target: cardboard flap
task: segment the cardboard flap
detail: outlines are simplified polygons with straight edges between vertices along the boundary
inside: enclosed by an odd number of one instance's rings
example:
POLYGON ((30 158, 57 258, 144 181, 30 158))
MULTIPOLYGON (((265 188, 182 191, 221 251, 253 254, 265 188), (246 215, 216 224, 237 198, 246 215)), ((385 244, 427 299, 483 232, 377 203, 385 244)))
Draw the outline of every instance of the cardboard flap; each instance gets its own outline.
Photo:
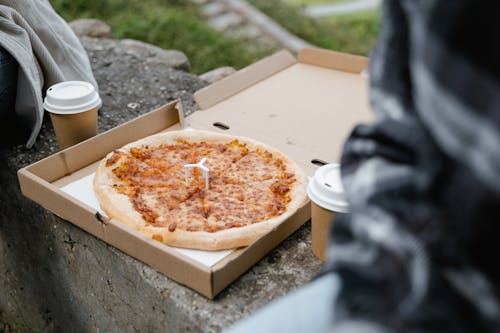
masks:
POLYGON ((104 237, 104 232, 103 227, 106 225, 96 217, 96 210, 82 203, 70 196, 66 194, 54 185, 37 176, 30 172, 29 167, 18 170, 18 177, 22 194, 41 204, 63 219, 74 221, 74 224, 95 235, 102 238, 104 237))
POLYGON ((296 59, 287 51, 281 51, 269 57, 259 61, 247 67, 240 70, 232 75, 210 85, 196 92, 194 95, 195 100, 201 109, 206 109, 229 97, 234 95, 256 83, 295 63, 296 59))
POLYGON ((314 48, 306 48, 299 51, 298 58, 299 62, 312 65, 353 73, 360 73, 368 70, 368 59, 365 57, 347 54, 329 50, 314 48))
POLYGON ((111 218, 106 226, 106 233, 103 239, 108 243, 142 261, 148 264, 154 269, 161 272, 168 272, 169 277, 180 283, 195 289, 209 297, 213 297, 212 291, 210 283, 203 283, 211 280, 211 270, 208 268, 184 256, 178 252, 166 246, 161 243, 144 236, 122 223, 111 218))

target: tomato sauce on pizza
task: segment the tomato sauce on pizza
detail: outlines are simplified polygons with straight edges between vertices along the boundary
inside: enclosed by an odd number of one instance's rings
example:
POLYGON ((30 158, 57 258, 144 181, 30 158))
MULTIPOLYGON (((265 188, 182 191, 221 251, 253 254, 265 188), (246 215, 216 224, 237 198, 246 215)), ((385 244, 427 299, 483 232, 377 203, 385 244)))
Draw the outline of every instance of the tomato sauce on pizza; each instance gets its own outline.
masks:
POLYGON ((236 137, 201 131, 178 131, 163 133, 137 141, 112 152, 101 162, 94 180, 94 189, 102 207, 107 214, 156 240, 174 246, 211 250, 246 246, 285 220, 306 201, 305 188, 305 176, 297 165, 277 150, 247 138, 236 137), (195 168, 185 170, 184 165, 197 163, 203 159, 208 170, 208 187, 202 170, 195 168))

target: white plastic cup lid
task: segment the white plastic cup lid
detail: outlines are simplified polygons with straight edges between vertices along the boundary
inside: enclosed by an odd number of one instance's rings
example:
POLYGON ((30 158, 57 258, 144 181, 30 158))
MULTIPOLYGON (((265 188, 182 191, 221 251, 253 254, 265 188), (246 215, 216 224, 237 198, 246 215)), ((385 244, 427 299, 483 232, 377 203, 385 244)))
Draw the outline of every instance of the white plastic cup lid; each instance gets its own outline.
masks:
POLYGON ((97 92, 92 84, 84 81, 67 81, 65 82, 58 83, 48 88, 46 96, 43 105, 44 109, 52 113, 59 114, 73 114, 83 112, 97 107, 98 109, 102 106, 102 102, 97 92))
POLYGON ((345 197, 340 175, 340 164, 327 164, 317 169, 314 175, 310 180, 307 189, 308 195, 312 201, 321 207, 328 210, 344 213, 349 212, 349 205, 345 197))

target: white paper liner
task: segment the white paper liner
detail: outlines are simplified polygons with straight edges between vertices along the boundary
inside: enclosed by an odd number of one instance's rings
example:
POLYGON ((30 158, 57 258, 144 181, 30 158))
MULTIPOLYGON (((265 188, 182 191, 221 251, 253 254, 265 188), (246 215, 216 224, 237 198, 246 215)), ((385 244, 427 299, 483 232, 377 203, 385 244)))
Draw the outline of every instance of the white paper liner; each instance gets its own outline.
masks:
MULTIPOLYGON (((100 206, 97 198, 94 193, 92 184, 95 173, 81 178, 73 182, 62 187, 61 190, 66 193, 97 210, 101 214, 106 216, 106 215, 100 206)), ((211 267, 234 251, 234 249, 218 251, 211 251, 195 250, 172 247, 169 248, 175 250, 188 257, 208 267, 211 267)))

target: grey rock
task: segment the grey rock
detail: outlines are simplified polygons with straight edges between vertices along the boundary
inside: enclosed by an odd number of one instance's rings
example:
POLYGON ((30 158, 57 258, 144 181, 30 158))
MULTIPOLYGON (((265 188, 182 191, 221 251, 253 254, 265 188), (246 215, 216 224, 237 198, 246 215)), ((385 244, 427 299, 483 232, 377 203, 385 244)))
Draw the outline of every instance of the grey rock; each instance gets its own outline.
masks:
POLYGON ((229 12, 214 17, 210 19, 208 23, 212 27, 217 30, 222 31, 232 28, 244 23, 244 21, 243 17, 238 14, 234 12, 229 12))
POLYGON ((166 50, 153 45, 136 40, 130 39, 125 39, 118 42, 117 47, 123 49, 128 54, 133 55, 137 58, 145 61, 149 63, 162 63, 179 70, 190 71, 191 66, 187 57, 183 52, 176 50, 166 50))
POLYGON ((223 2, 211 2, 201 7, 200 11, 202 15, 209 16, 209 17, 219 15, 227 11, 226 7, 223 2))
POLYGON ((236 70, 232 67, 227 66, 218 68, 200 75, 199 78, 208 83, 213 83, 222 79, 236 72, 236 70))
POLYGON ((121 111, 116 115, 105 115, 99 125, 105 130, 113 127, 116 116, 121 117, 125 110, 132 118, 140 114, 178 98, 182 99, 186 113, 190 114, 197 108, 191 94, 206 84, 196 76, 176 68, 186 69, 189 64, 187 58, 182 52, 173 50, 168 51, 149 44, 133 40, 100 39, 84 37, 80 40, 89 55, 96 79, 99 84, 100 95, 103 100, 103 105, 109 105, 121 111))
MULTIPOLYGON (((25 149, 24 137, 12 135, 24 132, 14 130, 0 141, 4 146, 0 148, 0 206, 0 323, 8 323, 9 329, 15 332, 50 331, 98 332, 218 332, 260 308, 271 300, 285 294, 310 280, 320 268, 320 263, 310 252, 310 223, 306 224, 262 260, 222 292, 212 301, 177 283, 50 212, 21 195, 15 171, 55 152, 58 146, 49 120, 46 116, 41 133, 33 149, 25 149)), ((197 110, 192 94, 207 84, 195 75, 174 69, 163 62, 146 61, 122 47, 115 40, 84 37, 81 41, 89 54, 93 70, 99 85, 103 106, 99 114, 99 132, 107 130, 178 98, 183 101, 186 116, 197 110)), ((1 130, 0 136, 8 132, 1 130)))
POLYGON ((97 19, 92 19, 87 18, 83 19, 79 19, 68 23, 77 36, 82 36, 97 37, 97 38, 101 37, 110 38, 112 34, 111 28, 105 23, 97 19))

